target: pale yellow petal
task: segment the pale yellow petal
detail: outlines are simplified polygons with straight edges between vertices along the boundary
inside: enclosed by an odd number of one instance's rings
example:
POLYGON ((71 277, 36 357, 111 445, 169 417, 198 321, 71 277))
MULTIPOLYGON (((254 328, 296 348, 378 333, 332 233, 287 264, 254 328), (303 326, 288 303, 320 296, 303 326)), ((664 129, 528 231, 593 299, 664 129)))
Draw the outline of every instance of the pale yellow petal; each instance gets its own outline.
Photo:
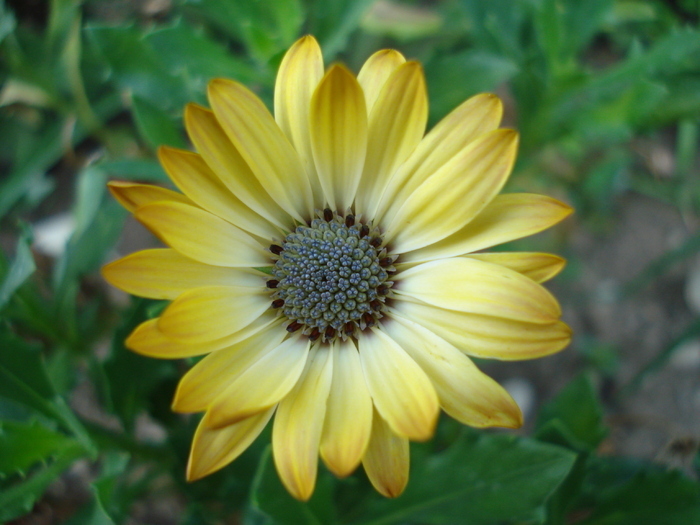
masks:
POLYGON ((419 323, 442 337, 465 353, 477 357, 504 360, 521 360, 538 358, 558 352, 569 344, 571 337, 571 329, 564 323, 559 321, 547 324, 520 322, 502 318, 471 314, 438 308, 429 305, 397 301, 394 306, 400 314, 419 323))
POLYGON ((207 413, 207 425, 214 429, 234 423, 268 408, 276 404, 289 393, 299 379, 305 366, 309 352, 310 343, 307 337, 298 335, 284 341, 263 355, 234 378, 226 388, 214 399, 207 413))
POLYGON ((418 262, 467 254, 537 233, 558 223, 572 213, 573 209, 568 205, 549 197, 532 194, 500 194, 470 222, 456 232, 440 241, 415 251, 402 254, 401 262, 418 262))
POLYGON ((369 391, 372 397, 375 407, 396 433, 414 440, 423 441, 432 438, 439 411, 438 398, 430 380, 420 368, 393 339, 388 336, 380 329, 372 329, 372 332, 364 332, 359 339, 359 350, 362 367, 369 391))
POLYGON ((523 424, 522 414, 516 403, 503 387, 479 370, 469 358, 455 347, 429 330, 412 321, 393 315, 395 321, 386 323, 385 328, 387 332, 416 362, 430 378, 437 392, 442 408, 452 417, 464 424, 479 428, 496 426, 510 428, 518 428, 523 424))
POLYGON ((159 319, 158 328, 167 337, 172 338, 184 343, 194 343, 217 340, 243 329, 270 308, 270 298, 265 289, 235 286, 213 286, 193 289, 182 294, 167 307, 159 319))
POLYGON ((267 411, 258 414, 236 424, 219 429, 209 429, 201 420, 195 433, 187 466, 187 481, 194 481, 210 474, 229 464, 248 448, 263 430, 273 415, 275 406, 267 411))
POLYGON ((352 339, 333 344, 333 378, 329 396, 327 410, 320 447, 321 456, 331 472, 340 477, 344 477, 352 473, 360 463, 369 442, 372 419, 372 401, 364 377, 357 349, 352 339))
POLYGON ((130 334, 125 343, 126 347, 137 353, 151 357, 165 359, 171 359, 184 358, 202 355, 222 349, 235 344, 266 328, 277 319, 276 313, 269 310, 241 330, 222 338, 209 341, 200 341, 196 343, 186 343, 168 338, 157 328, 159 318, 149 320, 141 324, 130 334))
POLYGON ((280 402, 273 426, 272 440, 274 461, 281 480, 291 495, 302 501, 307 501, 313 493, 317 474, 318 454, 326 410, 326 405, 333 375, 333 361, 330 349, 327 345, 317 347, 313 349, 303 374, 292 391, 280 402))
POLYGON ((405 488, 409 477, 410 453, 408 440, 393 433, 390 427, 375 410, 372 425, 372 432, 368 448, 362 461, 366 473, 374 488, 385 497, 394 498, 400 496, 405 488))
POLYGON ((215 399, 251 366, 274 349, 278 348, 287 332, 280 325, 282 320, 278 318, 263 329, 232 345, 212 353, 200 361, 183 376, 178 385, 172 404, 172 409, 177 412, 190 413, 206 410, 215 399))
POLYGON ((407 198, 428 178, 479 136, 498 128, 502 115, 503 107, 499 98, 489 92, 472 97, 460 105, 444 118, 425 136, 405 163, 401 165, 390 181, 379 206, 375 220, 383 219, 387 223, 393 218, 407 198))
POLYGON ((315 209, 323 209, 325 205, 322 188, 317 175, 312 153, 309 124, 309 110, 311 98, 324 73, 323 59, 320 47, 313 36, 307 35, 298 40, 286 53, 280 65, 276 79, 274 94, 274 108, 275 120, 299 155, 308 175, 313 192, 315 209))
POLYGON ((270 266, 270 254, 255 240, 245 232, 220 218, 199 208, 176 202, 158 202, 140 207, 135 212, 136 218, 155 233, 164 242, 182 254, 197 261, 215 266, 238 267, 261 267, 270 266))
POLYGON ((266 219, 246 206, 240 199, 230 192, 215 173, 209 168, 200 155, 191 152, 163 146, 158 151, 159 160, 170 177, 178 188, 202 208, 226 220, 239 228, 264 239, 269 240, 280 237, 280 231, 266 219))
POLYGON ((210 103, 218 121, 262 186, 277 203, 294 218, 300 222, 308 220, 314 213, 313 196, 309 179, 298 155, 261 100, 243 85, 235 81, 223 79, 214 79, 209 84, 208 93, 210 103))
POLYGON ((393 72, 406 61, 403 55, 397 51, 392 49, 385 49, 376 52, 366 60, 358 75, 358 80, 364 91, 368 113, 370 112, 376 101, 384 85, 393 72))
POLYGON ((545 288, 526 277, 506 267, 466 257, 430 261, 401 272, 394 277, 397 282, 393 289, 399 298, 420 301, 442 308, 469 313, 493 316, 533 323, 547 324, 557 321, 561 313, 559 305, 554 297, 545 288))
POLYGON ((563 269, 566 263, 565 259, 555 255, 546 253, 528 252, 495 252, 491 253, 486 253, 470 254, 468 257, 504 266, 520 273, 539 283, 545 282, 551 279, 560 273, 563 269))
POLYGON ((188 258, 171 249, 150 249, 134 253, 104 266, 101 271, 104 278, 112 285, 134 295, 156 299, 174 299, 182 293, 190 289, 205 286, 226 285, 264 287, 267 279, 264 274, 250 269, 210 266, 188 258))
POLYGON ((352 73, 343 66, 335 65, 328 71, 318 87, 311 101, 310 119, 311 125, 311 141, 314 159, 325 198, 332 209, 343 213, 352 205, 364 164, 367 146, 367 118, 362 90, 352 73))
POLYGON ((194 205, 194 203, 186 196, 168 189, 157 186, 124 181, 109 181, 108 186, 111 193, 118 202, 131 213, 135 212, 137 208, 154 202, 165 201, 181 202, 187 204, 194 205))
POLYGON ((250 208, 278 227, 288 230, 292 229, 292 220, 288 213, 283 210, 266 191, 257 179, 246 162, 221 127, 213 112, 195 104, 189 104, 185 109, 184 119, 188 134, 193 143, 208 165, 232 193, 250 208))
POLYGON ((495 130, 477 138, 434 173, 409 196, 388 225, 384 237, 385 241, 392 242, 395 251, 403 253, 440 241, 469 223, 498 193, 506 182, 515 160, 518 140, 518 134, 511 130, 495 130))
POLYGON ((409 156, 423 137, 427 120, 428 103, 422 67, 417 62, 406 62, 395 70, 384 85, 370 114, 368 126, 368 149, 362 176, 356 198, 356 213, 371 219, 375 217, 379 201, 393 173, 409 156))

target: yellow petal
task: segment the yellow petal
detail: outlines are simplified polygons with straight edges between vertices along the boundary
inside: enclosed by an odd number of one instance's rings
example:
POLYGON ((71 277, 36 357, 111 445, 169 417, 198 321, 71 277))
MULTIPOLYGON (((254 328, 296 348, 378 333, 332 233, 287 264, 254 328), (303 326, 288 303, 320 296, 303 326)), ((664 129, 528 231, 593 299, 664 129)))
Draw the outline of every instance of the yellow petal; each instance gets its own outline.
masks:
POLYGON ((465 353, 476 357, 506 360, 517 360, 532 359, 552 354, 561 350, 569 344, 571 337, 571 331, 565 323, 558 321, 550 324, 528 323, 515 321, 507 319, 477 315, 438 308, 429 305, 397 301, 394 306, 400 314, 419 323, 442 337, 465 353))
POLYGON ((297 336, 286 340, 262 355, 238 376, 232 379, 230 383, 214 400, 207 413, 207 425, 214 429, 234 423, 277 404, 297 383, 306 363, 310 344, 306 336, 297 336))
POLYGON ((234 425, 218 429, 210 429, 201 421, 195 433, 187 466, 187 481, 194 481, 210 474, 222 468, 230 463, 246 450, 262 431, 274 413, 275 406, 269 410, 251 417, 234 425))
POLYGON ((489 93, 483 93, 470 98, 441 120, 422 140, 408 159, 397 171, 390 181, 379 206, 375 220, 384 219, 387 223, 393 218, 407 198, 429 177, 478 137, 497 128, 501 120, 503 108, 499 97, 489 93))
POLYGON ((277 75, 274 93, 274 108, 275 120, 299 155, 308 175, 314 197, 314 207, 322 210, 325 206, 322 188, 317 175, 313 159, 309 129, 309 110, 311 98, 324 73, 323 59, 320 47, 313 36, 307 35, 298 40, 287 52, 282 61, 277 75))
POLYGON ((510 428, 522 427, 522 413, 512 397, 495 381, 480 371, 469 358, 448 342, 416 323, 393 314, 395 322, 386 322, 385 328, 390 336, 414 359, 430 378, 437 392, 442 408, 451 416, 462 423, 478 428, 495 426, 510 428))
POLYGON ((364 63, 358 75, 358 80, 364 91, 367 107, 367 111, 370 112, 376 101, 384 85, 393 72, 406 61, 403 55, 397 51, 392 49, 385 49, 376 52, 364 63))
POLYGON ((500 317, 532 323, 548 324, 557 321, 562 312, 556 300, 545 288, 526 277, 505 267, 474 259, 463 257, 431 261, 401 272, 395 276, 396 282, 394 289, 399 297, 421 301, 442 308, 469 313, 500 317))
POLYGON ((170 359, 184 358, 202 355, 222 349, 237 343, 264 329, 277 319, 276 313, 268 311, 244 328, 223 338, 210 341, 203 341, 195 343, 185 343, 167 338, 158 328, 158 318, 149 320, 141 324, 130 334, 125 343, 128 348, 140 354, 155 358, 170 359))
POLYGON ((273 428, 272 439, 274 460, 279 476, 287 490, 296 498, 306 502, 312 495, 316 481, 319 445, 326 411, 326 404, 332 379, 333 369, 332 355, 328 346, 319 347, 313 349, 303 374, 294 388, 282 401, 279 405, 273 428))
POLYGON ((469 223, 456 232, 442 240, 415 251, 403 254, 401 258, 401 262, 417 262, 462 255, 535 234, 556 224, 571 214, 573 210, 570 206, 549 197, 532 194, 505 194, 498 196, 469 223))
POLYGON ((372 329, 372 331, 363 333, 359 341, 359 351, 363 372, 376 409, 396 433, 414 440, 424 441, 432 437, 439 412, 438 398, 430 380, 420 368, 396 342, 379 329, 372 329))
POLYGON ((167 307, 159 319, 158 328, 167 337, 179 340, 184 343, 196 343, 220 339, 243 329, 270 308, 269 294, 263 289, 235 286, 213 286, 193 289, 182 294, 167 307))
POLYGON ((104 278, 112 285, 134 295, 156 299, 174 299, 183 292, 193 288, 206 286, 225 285, 264 287, 266 279, 264 275, 254 270, 206 265, 188 258, 171 249, 150 249, 134 253, 104 266, 101 271, 104 278))
POLYGON ((352 473, 360 463, 368 444, 371 431, 372 415, 372 401, 366 385, 357 349, 351 338, 347 340, 333 345, 333 378, 329 396, 327 410, 320 447, 321 456, 331 472, 340 477, 344 477, 352 473))
POLYGON ((239 267, 262 267, 270 265, 269 253, 256 241, 245 232, 216 216, 199 208, 180 203, 170 202, 158 202, 138 208, 135 217, 161 238, 164 242, 184 255, 203 263, 216 266, 239 267))
POLYGON ((326 201, 332 209, 343 212, 351 207, 361 177, 367 146, 367 118, 362 90, 352 73, 342 66, 334 65, 327 73, 319 85, 311 101, 310 119, 311 125, 311 141, 314 159, 326 201))
POLYGON ((278 318, 273 322, 263 329, 240 341, 235 344, 212 353, 200 361, 186 373, 180 381, 177 388, 172 405, 173 411, 186 413, 197 412, 207 409, 216 398, 249 368, 263 357, 278 347, 287 333, 280 325, 282 320, 278 318))
POLYGON ((280 232, 266 219, 246 206, 239 198, 232 194, 204 161, 200 155, 187 151, 162 146, 158 151, 159 160, 170 177, 178 188, 202 208, 224 219, 242 229, 259 237, 269 240, 280 236, 280 232))
POLYGON ((389 224, 384 237, 385 241, 391 242, 397 252, 402 253, 435 243, 457 231, 474 218, 498 193, 506 182, 516 157, 518 134, 511 130, 495 130, 477 138, 434 173, 408 197, 389 224))
POLYGON ((314 214, 313 196, 309 180, 297 153, 278 126, 261 100, 243 85, 234 81, 223 79, 215 79, 210 82, 208 91, 210 103, 218 121, 262 186, 277 203, 294 218, 300 222, 304 222, 314 214))
POLYGON ((375 410, 372 425, 372 432, 370 442, 362 462, 367 475, 374 488, 385 497, 394 498, 400 496, 408 483, 410 454, 408 440, 393 433, 390 427, 375 410))
POLYGON ((135 212, 137 208, 154 202, 165 201, 171 201, 194 205, 192 201, 184 195, 162 187, 125 181, 109 181, 108 186, 111 193, 118 202, 131 213, 135 212))
POLYGON ((368 148, 362 177, 356 197, 356 213, 374 219, 379 201, 393 173, 409 156, 423 137, 427 120, 427 97, 422 67, 417 62, 407 62, 397 68, 384 85, 370 114, 368 128, 368 148))
POLYGON ((551 279, 560 273, 563 269, 566 263, 565 259, 552 254, 531 252, 495 252, 491 253, 486 253, 470 254, 468 257, 504 266, 520 273, 539 283, 545 282, 551 279))
POLYGON ((278 227, 288 230, 292 227, 291 217, 273 199, 262 186, 253 173, 248 165, 219 124, 213 112, 195 104, 189 104, 185 109, 185 123, 189 136, 196 148, 208 165, 232 193, 251 209, 267 219, 278 227))

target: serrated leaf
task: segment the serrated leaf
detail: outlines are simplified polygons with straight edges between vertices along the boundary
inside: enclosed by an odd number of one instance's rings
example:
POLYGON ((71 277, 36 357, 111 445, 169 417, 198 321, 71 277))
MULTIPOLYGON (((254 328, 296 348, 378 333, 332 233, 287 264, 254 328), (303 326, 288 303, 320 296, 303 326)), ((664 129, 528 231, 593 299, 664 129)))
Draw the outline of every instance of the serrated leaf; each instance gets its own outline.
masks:
POLYGON ((700 483, 686 478, 678 471, 645 470, 636 475, 626 483, 612 490, 599 489, 599 499, 588 518, 578 522, 582 525, 684 525, 700 523, 700 483))
POLYGON ((134 96, 132 99, 132 110, 140 135, 151 148, 155 149, 162 145, 170 146, 180 148, 185 148, 186 144, 181 131, 167 112, 160 109, 140 97, 134 96))
POLYGON ((370 523, 374 525, 400 523, 414 523, 444 525, 458 523, 465 525, 491 525, 500 521, 523 522, 542 520, 544 516, 544 507, 549 497, 565 478, 574 464, 575 454, 562 448, 530 440, 504 436, 477 435, 473 433, 460 439, 444 452, 429 457, 424 461, 415 464, 405 493, 395 500, 375 499, 367 504, 360 518, 353 519, 353 523, 370 523))
POLYGON ((28 478, 8 486, 4 486, 0 493, 0 522, 4 523, 30 512, 34 504, 43 494, 48 486, 67 468, 77 459, 85 455, 85 450, 82 445, 75 442, 70 446, 63 449, 51 463, 44 468, 34 473, 28 478))
POLYGON ((174 26, 159 29, 146 35, 145 39, 153 48, 172 74, 185 73, 185 78, 194 83, 192 88, 204 90, 206 84, 210 79, 219 77, 230 78, 246 83, 260 81, 263 71, 254 68, 249 62, 234 55, 223 46, 208 37, 204 33, 195 31, 190 25, 180 22, 174 26))
POLYGON ((0 469, 0 477, 20 473, 26 473, 30 467, 41 461, 48 461, 50 457, 67 448, 75 445, 75 440, 49 429, 35 421, 29 423, 8 421, 2 421, 0 425, 0 469))
POLYGON ((138 30, 132 27, 104 27, 90 26, 84 30, 100 50, 111 69, 111 78, 122 90, 140 97, 163 109, 179 109, 190 99, 183 80, 173 75, 166 69, 153 49, 146 43, 138 30))
POLYGON ((241 2, 234 0, 188 0, 186 4, 188 8, 204 16, 214 25, 225 31, 228 35, 244 44, 249 54, 262 64, 266 64, 274 56, 288 48, 299 35, 299 31, 304 20, 303 6, 299 0, 275 0, 274 8, 267 2, 241 2))

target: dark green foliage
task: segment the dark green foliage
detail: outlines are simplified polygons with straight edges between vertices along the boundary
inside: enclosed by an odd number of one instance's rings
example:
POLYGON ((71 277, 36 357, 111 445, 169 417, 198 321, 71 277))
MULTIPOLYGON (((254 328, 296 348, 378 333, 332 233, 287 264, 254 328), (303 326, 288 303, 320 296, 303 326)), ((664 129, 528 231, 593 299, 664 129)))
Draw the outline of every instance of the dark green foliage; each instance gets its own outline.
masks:
MULTIPOLYGON (((521 131, 520 157, 509 188, 569 197, 581 222, 603 227, 612 220, 621 195, 633 190, 675 206, 692 225, 700 208, 700 185, 697 174, 700 133, 700 35, 697 3, 692 0, 455 0, 379 2, 372 0, 180 0, 158 12, 147 11, 145 2, 112 2, 101 0, 34 2, 49 12, 46 20, 15 2, 0 1, 0 301, 0 523, 29 514, 54 482, 81 459, 91 472, 83 481, 86 495, 65 523, 76 525, 107 525, 132 519, 135 505, 165 497, 182 506, 175 510, 182 523, 311 524, 415 524, 684 525, 700 522, 700 483, 682 474, 643 461, 602 455, 609 432, 604 415, 616 407, 601 402, 596 374, 581 374, 542 407, 530 438, 464 430, 455 422, 441 421, 435 441, 413 446, 411 480, 405 493, 394 501, 379 497, 361 472, 339 481, 321 467, 314 497, 307 504, 291 499, 276 475, 269 446, 269 429, 233 464, 197 483, 184 482, 189 446, 199 417, 174 414, 169 407, 178 378, 196 359, 176 363, 145 358, 126 349, 123 340, 140 323, 159 314, 167 303, 139 299, 117 306, 98 277, 99 267, 113 257, 127 216, 105 189, 110 178, 171 185, 154 156, 158 146, 190 147, 181 118, 186 102, 207 104, 206 87, 211 78, 227 77, 244 83, 271 105, 276 70, 285 50, 302 34, 314 34, 321 44, 327 64, 339 59, 356 68, 375 50, 393 46, 423 63, 429 92, 431 126, 475 92, 497 91, 506 102, 506 124, 521 131), (52 259, 32 247, 32 224, 63 211, 75 222, 65 250, 52 259), (641 161, 638 141, 668 140, 676 164, 661 177, 641 161), (383 21, 380 8, 398 16, 383 21)), ((697 234, 629 278, 621 293, 628 298, 645 291, 700 250, 697 234)), ((693 319, 622 388, 620 396, 633 396, 643 380, 663 368, 677 349, 700 334, 699 320, 693 319)), ((587 361, 608 379, 618 371, 613 342, 580 339, 587 361)), ((700 475, 697 449, 687 471, 700 475)), ((582 270, 582 261, 573 260, 571 275, 582 270)))

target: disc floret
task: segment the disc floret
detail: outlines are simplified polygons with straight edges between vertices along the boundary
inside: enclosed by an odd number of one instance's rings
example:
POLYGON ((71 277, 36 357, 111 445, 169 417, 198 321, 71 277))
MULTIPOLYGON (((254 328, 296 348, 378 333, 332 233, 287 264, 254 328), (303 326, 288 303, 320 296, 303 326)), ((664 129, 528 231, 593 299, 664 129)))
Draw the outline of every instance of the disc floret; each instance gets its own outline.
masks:
POLYGON ((386 299, 390 294, 393 282, 388 280, 396 257, 388 254, 378 229, 367 223, 356 221, 353 214, 341 215, 327 208, 307 225, 300 225, 279 244, 272 245, 269 250, 278 257, 272 271, 274 277, 266 285, 274 290, 272 306, 288 319, 287 330, 293 332, 300 330, 314 341, 320 338, 327 342, 340 338, 356 336, 359 332, 375 325, 381 317, 386 299))

